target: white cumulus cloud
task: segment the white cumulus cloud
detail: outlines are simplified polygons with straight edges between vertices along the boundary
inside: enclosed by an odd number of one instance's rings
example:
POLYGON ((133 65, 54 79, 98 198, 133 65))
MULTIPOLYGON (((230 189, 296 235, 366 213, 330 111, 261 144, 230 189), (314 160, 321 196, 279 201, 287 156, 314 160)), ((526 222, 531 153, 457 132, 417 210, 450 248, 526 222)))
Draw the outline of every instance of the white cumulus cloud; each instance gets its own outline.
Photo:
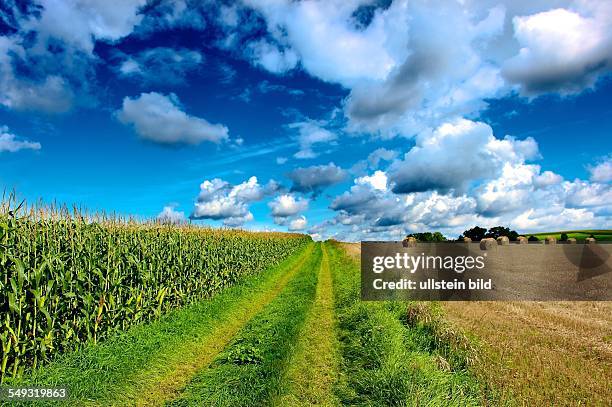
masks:
POLYGON ((228 128, 220 124, 213 124, 202 118, 189 115, 182 110, 178 99, 173 93, 167 96, 156 92, 142 93, 143 94, 135 98, 124 97, 122 108, 116 112, 117 118, 124 124, 133 126, 137 134, 144 139, 163 144, 174 144, 179 143, 195 145, 205 141, 220 143, 229 139, 228 128))
POLYGON ((537 143, 531 138, 517 140, 511 137, 500 139, 495 138, 491 127, 484 123, 462 119, 442 124, 430 133, 420 135, 416 140, 416 145, 405 154, 402 160, 394 162, 388 171, 390 181, 394 182, 393 191, 397 193, 423 192, 430 190, 445 192, 451 190, 464 190, 472 180, 495 178, 499 174, 505 163, 520 163, 528 159, 536 158, 538 154, 537 143))
POLYGON ((296 215, 301 212, 302 212, 308 208, 308 200, 303 198, 297 198, 291 194, 283 194, 278 196, 272 201, 268 204, 271 209, 271 214, 276 218, 284 218, 296 215))
POLYGON ((146 0, 124 0, 117 2, 112 2, 104 0, 68 0, 64 1, 48 0, 40 0, 39 3, 42 7, 40 18, 30 20, 27 28, 34 29, 45 39, 52 38, 59 39, 88 53, 92 53, 94 48, 95 40, 102 40, 115 41, 129 35, 142 19, 140 9, 146 4, 146 0))
POLYGON ((612 157, 609 157, 603 161, 595 166, 589 167, 589 171, 591 175, 590 179, 595 182, 599 182, 603 183, 612 182, 612 157))
POLYGON ((261 201, 264 197, 272 194, 278 191, 280 187, 274 180, 270 180, 266 185, 259 184, 257 177, 253 176, 246 181, 236 185, 233 185, 219 178, 204 181, 200 186, 200 191, 198 196, 194 205, 194 209, 190 217, 193 219, 202 219, 221 220, 227 226, 241 226, 254 219, 253 215, 249 209, 250 204, 254 202, 261 201))
POLYGON ((18 138, 13 134, 12 134, 7 126, 0 126, 0 152, 15 152, 26 149, 35 150, 40 150, 42 145, 38 142, 34 142, 26 140, 22 140, 18 138))
POLYGON ((162 223, 171 224, 178 224, 186 222, 186 218, 184 212, 176 210, 174 205, 166 205, 163 209, 157 216, 157 220, 162 223))
POLYGON ((288 229, 291 231, 299 231, 304 230, 307 226, 308 222, 305 216, 300 216, 289 223, 288 229))
POLYGON ((594 84, 599 74, 612 71, 612 29, 610 23, 612 16, 612 5, 608 2, 579 2, 576 10, 558 8, 531 15, 513 17, 514 34, 521 47, 518 54, 506 61, 503 67, 503 75, 512 82, 520 84, 523 92, 527 94, 539 94, 554 91, 562 93, 577 93, 594 84))

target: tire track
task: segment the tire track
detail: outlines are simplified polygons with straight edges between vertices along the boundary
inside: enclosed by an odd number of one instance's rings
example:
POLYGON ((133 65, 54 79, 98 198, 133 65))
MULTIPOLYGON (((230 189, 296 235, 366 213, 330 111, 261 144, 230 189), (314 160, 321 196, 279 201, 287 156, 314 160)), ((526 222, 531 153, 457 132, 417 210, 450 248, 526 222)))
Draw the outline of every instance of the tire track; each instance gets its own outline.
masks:
POLYGON ((282 291, 253 318, 244 327, 209 365, 195 374, 190 382, 176 399, 169 401, 168 406, 212 406, 245 407, 270 405, 273 399, 278 396, 284 374, 290 362, 294 347, 316 299, 318 278, 322 256, 321 244, 317 242, 315 251, 282 291))
POLYGON ((128 398, 119 397, 110 405, 121 406, 129 405, 144 406, 156 406, 163 405, 165 401, 176 398, 195 373, 209 365, 216 355, 220 353, 237 333, 257 314, 278 295, 313 253, 314 244, 303 255, 300 260, 277 280, 272 289, 266 290, 251 296, 246 296, 218 323, 216 327, 199 341, 188 343, 181 349, 174 352, 175 357, 169 360, 163 367, 163 371, 155 370, 149 370, 141 373, 134 377, 131 382, 135 384, 129 392, 128 398))
POLYGON ((339 356, 335 324, 332 279, 326 244, 322 245, 323 255, 319 275, 315 302, 303 327, 293 355, 288 365, 283 382, 284 394, 272 403, 273 405, 286 406, 334 406, 339 404, 333 390, 338 376, 338 366, 339 356))

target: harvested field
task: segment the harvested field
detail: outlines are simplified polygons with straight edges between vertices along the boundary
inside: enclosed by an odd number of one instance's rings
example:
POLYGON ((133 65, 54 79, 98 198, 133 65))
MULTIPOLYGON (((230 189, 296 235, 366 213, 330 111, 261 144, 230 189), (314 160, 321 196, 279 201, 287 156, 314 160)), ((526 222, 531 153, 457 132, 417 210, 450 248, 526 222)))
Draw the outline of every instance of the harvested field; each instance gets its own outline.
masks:
POLYGON ((549 405, 555 401, 559 405, 608 405, 611 395, 610 384, 612 380, 612 303, 608 302, 447 302, 443 306, 449 320, 477 338, 482 344, 485 352, 478 370, 479 374, 507 397, 511 396, 522 405, 549 405))
MULTIPOLYGON (((475 368, 479 377, 501 393, 500 400, 523 405, 548 405, 599 406, 610 405, 612 376, 612 302, 552 302, 510 301, 506 302, 442 302, 443 317, 470 336, 481 347, 481 358, 475 368)), ((351 257, 360 259, 360 243, 342 243, 342 246, 351 257)))

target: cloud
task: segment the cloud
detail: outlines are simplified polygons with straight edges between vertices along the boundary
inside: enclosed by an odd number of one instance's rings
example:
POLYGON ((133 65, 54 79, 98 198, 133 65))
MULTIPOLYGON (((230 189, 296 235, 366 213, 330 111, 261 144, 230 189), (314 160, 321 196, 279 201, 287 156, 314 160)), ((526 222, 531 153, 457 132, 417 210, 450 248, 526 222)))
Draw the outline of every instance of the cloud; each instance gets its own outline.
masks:
POLYGON ((593 183, 578 179, 571 181, 564 181, 562 177, 550 171, 540 172, 540 166, 536 165, 519 163, 511 164, 506 162, 499 177, 488 181, 473 189, 471 193, 478 201, 477 212, 488 217, 504 215, 511 217, 524 212, 529 208, 537 209, 552 206, 557 206, 570 209, 588 209, 600 214, 610 213, 612 209, 612 186, 607 184, 593 183))
POLYGON ((378 168, 381 161, 391 161, 395 159, 400 154, 396 151, 390 150, 383 148, 378 148, 368 155, 367 161, 370 167, 375 169, 378 168))
POLYGON ((390 162, 394 160, 399 156, 399 152, 393 150, 389 150, 381 147, 373 151, 368 155, 367 159, 359 161, 350 168, 350 172, 355 175, 362 175, 369 169, 377 170, 383 162, 390 162))
MULTIPOLYGON (((392 7, 381 16, 377 16, 366 29, 358 29, 352 26, 351 16, 355 9, 355 2, 298 2, 284 1, 272 2, 251 0, 244 2, 265 17, 269 34, 280 44, 284 44, 285 52, 290 51, 295 57, 291 59, 292 67, 297 63, 298 55, 303 66, 311 74, 326 81, 340 83, 347 86, 359 80, 384 79, 395 64, 395 52, 401 48, 401 44, 397 44, 396 38, 402 38, 402 20, 394 17, 401 6, 392 7)), ((265 42, 267 53, 274 55, 280 51, 279 47, 265 42)), ((270 64, 273 72, 279 72, 275 64, 270 64)), ((268 67, 260 62, 261 58, 255 58, 255 62, 268 67)))
POLYGON ((25 140, 19 140, 14 134, 10 133, 8 126, 0 126, 0 152, 15 152, 26 149, 35 150, 40 150, 42 145, 38 142, 33 142, 25 140))
POLYGON ((591 181, 595 182, 599 182, 603 183, 612 182, 612 157, 609 157, 600 163, 594 166, 588 168, 591 175, 590 177, 591 181))
MULTIPOLYGON (((475 213, 476 203, 475 199, 464 195, 440 194, 434 191, 413 193, 403 196, 396 195, 389 189, 378 188, 373 182, 365 182, 364 177, 355 179, 355 183, 349 190, 338 196, 333 200, 330 206, 337 214, 334 220, 336 229, 342 231, 341 235, 352 240, 387 238, 393 238, 397 233, 405 235, 409 231, 429 230, 431 228, 449 230, 464 223, 479 218, 475 213)), ((384 173, 380 172, 366 178, 384 178, 384 173)))
POLYGON ((131 56, 125 58, 117 68, 119 76, 135 78, 149 84, 154 84, 175 85, 184 83, 186 75, 191 71, 197 70, 203 59, 202 55, 198 52, 182 48, 178 49, 159 47, 146 50, 131 56))
POLYGON ((533 183, 536 188, 543 188, 558 184, 563 181, 563 177, 550 171, 543 171, 540 175, 536 176, 533 183))
POLYGON ((199 144, 204 141, 219 143, 229 140, 228 128, 220 124, 213 124, 202 118, 191 116, 184 112, 176 95, 172 94, 167 96, 154 92, 144 93, 133 99, 128 97, 124 98, 122 108, 116 112, 117 118, 124 124, 133 126, 136 132, 141 138, 162 144, 199 144))
POLYGON ((140 22, 143 16, 139 13, 142 7, 146 4, 146 0, 127 0, 119 2, 109 2, 105 0, 73 0, 65 1, 41 0, 37 2, 43 7, 39 19, 30 19, 25 28, 36 30, 44 43, 50 39, 57 39, 92 55, 96 39, 112 42, 118 40, 130 34, 140 22))
MULTIPOLYGON (((493 226, 507 225, 523 233, 568 228, 609 227, 612 223, 612 184, 603 182, 579 180, 565 181, 562 176, 527 161, 539 158, 538 145, 533 139, 518 140, 508 136, 501 140, 493 136, 491 128, 483 123, 462 120, 444 124, 427 135, 417 137, 417 144, 400 160, 396 160, 385 170, 376 170, 372 173, 355 178, 350 189, 335 197, 329 207, 337 214, 329 223, 317 225, 317 235, 353 240, 372 239, 396 239, 410 232, 429 230, 440 230, 448 236, 457 236, 469 225, 493 226)), ((598 165, 605 168, 605 160, 598 165)), ((598 173, 593 166, 590 173, 598 173)))
POLYGON ((219 10, 219 17, 223 24, 230 27, 235 27, 238 25, 240 18, 238 7, 236 5, 228 6, 222 5, 219 10))
POLYGON ((362 2, 330 2, 250 1, 246 3, 265 17, 269 34, 286 49, 294 49, 303 69, 313 76, 328 82, 338 83, 351 91, 344 105, 350 130, 392 136, 400 133, 408 136, 437 120, 444 115, 448 117, 475 111, 484 106, 483 98, 494 97, 504 85, 498 68, 480 55, 479 49, 502 33, 505 15, 504 8, 469 7, 455 2, 432 6, 428 1, 396 1, 387 6, 377 7, 365 23, 357 18, 362 2))
POLYGON ((345 192, 333 200, 330 206, 331 209, 338 211, 343 211, 348 214, 359 214, 366 210, 369 206, 374 210, 376 206, 386 205, 387 197, 377 194, 374 189, 368 186, 358 184, 351 187, 350 190, 345 192))
POLYGON ((601 220, 597 219, 593 212, 583 209, 579 209, 565 208, 560 205, 555 205, 547 208, 531 208, 524 211, 513 220, 512 225, 519 230, 524 231, 543 231, 576 229, 580 229, 598 227, 602 227, 601 220))
POLYGON ((281 84, 277 84, 271 83, 267 80, 263 80, 256 87, 259 92, 263 94, 267 94, 272 92, 287 93, 293 96, 300 96, 304 95, 304 91, 300 89, 295 88, 291 88, 287 86, 281 84))
POLYGON ((393 192, 400 193, 422 192, 432 190, 443 192, 465 189, 472 180, 495 178, 506 162, 522 162, 527 159, 532 159, 538 156, 537 145, 533 139, 517 140, 509 136, 501 140, 494 137, 490 126, 484 123, 461 119, 443 124, 430 133, 417 137, 415 146, 406 153, 402 160, 394 162, 389 169, 389 180, 394 183, 393 192))
POLYGON ((256 64, 273 73, 278 74, 284 73, 296 67, 298 60, 297 54, 292 49, 281 49, 265 40, 261 39, 250 43, 247 48, 247 52, 256 64))
POLYGON ((289 194, 284 194, 278 196, 272 201, 267 204, 271 209, 271 214, 276 218, 285 218, 296 215, 301 212, 305 211, 308 207, 308 199, 298 198, 296 199, 293 195, 289 194))
POLYGON ((138 26, 136 32, 142 35, 147 35, 151 33, 179 28, 183 28, 202 30, 206 28, 207 24, 205 18, 205 10, 210 8, 210 2, 195 2, 188 0, 156 0, 147 4, 147 12, 138 26))
POLYGON ((368 176, 363 176, 355 179, 355 183, 358 185, 368 184, 372 188, 378 190, 385 191, 387 190, 388 180, 387 176, 385 172, 378 170, 380 171, 375 171, 374 175, 368 176))
POLYGON ((302 198, 297 198, 291 194, 283 194, 278 196, 268 204, 271 210, 271 215, 273 216, 275 225, 287 226, 289 231, 304 230, 307 224, 305 216, 296 216, 300 213, 308 209, 309 200, 302 198))
POLYGON ((175 210, 175 205, 167 205, 169 206, 164 206, 163 210, 158 214, 156 219, 160 222, 166 224, 180 224, 186 222, 186 218, 184 212, 175 210))
POLYGON ((288 125, 289 128, 298 130, 298 141, 300 148, 298 152, 294 154, 294 157, 300 159, 309 159, 317 157, 319 155, 313 151, 313 147, 319 144, 328 145, 333 143, 337 138, 336 134, 322 127, 316 121, 305 121, 293 123, 288 125))
POLYGON ((237 185, 233 185, 219 178, 204 181, 200 186, 200 191, 195 203, 193 212, 190 216, 191 219, 207 219, 223 221, 224 225, 232 227, 241 226, 254 219, 253 215, 249 209, 249 205, 254 202, 260 201, 266 197, 279 192, 282 188, 276 181, 271 180, 265 185, 259 184, 257 177, 253 176, 246 181, 237 185))
POLYGON ((316 232, 322 236, 333 236, 354 241, 366 239, 396 239, 410 232, 429 230, 438 230, 449 236, 457 236, 470 225, 492 226, 507 225, 523 233, 569 228, 608 227, 612 224, 612 204, 612 188, 608 185, 577 180, 536 186, 535 180, 541 175, 538 165, 507 163, 498 177, 463 193, 428 191, 398 195, 387 189, 377 188, 370 182, 364 182, 363 177, 355 179, 355 184, 347 191, 338 196, 332 202, 329 208, 336 212, 336 217, 326 224, 320 226, 316 232))
POLYGON ((332 163, 304 168, 301 167, 294 170, 287 174, 287 177, 293 181, 291 192, 311 193, 316 196, 325 188, 343 181, 346 177, 346 171, 332 163))
POLYGON ((578 179, 577 179, 572 182, 566 182, 561 185, 566 196, 567 206, 577 208, 600 207, 604 207, 608 209, 608 213, 612 213, 612 184, 592 183, 578 179))
POLYGON ((577 3, 577 11, 559 8, 531 15, 513 17, 514 35, 520 46, 520 52, 503 64, 503 76, 511 82, 519 84, 523 93, 529 95, 536 95, 549 92, 558 92, 564 94, 581 92, 584 88, 592 87, 601 74, 612 71, 612 30, 610 23, 612 16, 612 6, 607 2, 577 3))
MULTIPOLYGON (((312 76, 327 82, 339 84, 350 91, 343 104, 348 130, 360 134, 372 134, 387 138, 398 136, 410 137, 437 126, 442 122, 473 115, 487 106, 487 100, 507 95, 518 88, 523 94, 576 93, 593 86, 597 79, 611 71, 612 30, 608 22, 612 19, 612 6, 607 2, 562 0, 558 1, 511 2, 499 5, 492 1, 470 1, 435 3, 424 0, 383 2, 369 5, 361 1, 331 2, 309 2, 249 0, 244 3, 264 19, 267 39, 255 44, 266 52, 245 54, 247 59, 277 74, 297 66, 312 76), (283 53, 292 53, 290 68, 281 62, 283 53), (261 64, 261 54, 270 55, 273 63, 261 64)), ((261 32, 262 25, 251 24, 244 28, 244 32, 261 32)))
POLYGON ((539 188, 545 186, 541 180, 548 180, 549 175, 539 176, 540 167, 536 165, 514 164, 507 163, 503 166, 500 176, 483 184, 474 191, 477 198, 479 213, 490 217, 525 208, 525 206, 531 194, 535 193, 534 186, 536 182, 539 188))
MULTIPOLYGON (((48 75, 43 71, 34 77, 22 76, 17 73, 14 67, 15 61, 27 61, 28 53, 18 42, 16 38, 0 36, 0 104, 10 109, 21 111, 40 111, 48 113, 62 113, 70 110, 73 104, 74 94, 67 80, 60 76, 54 74, 48 75)), ((32 65, 37 68, 37 63, 32 65)))
POLYGON ((39 111, 49 113, 64 113, 71 109, 73 103, 74 95, 68 84, 62 77, 52 75, 47 77, 42 81, 34 81, 15 79, 9 83, 2 83, 3 94, 0 97, 0 103, 10 109, 21 111, 39 111))
POLYGON ((217 178, 210 180, 205 180, 200 186, 200 192, 195 203, 193 212, 190 217, 192 219, 201 219, 222 220, 225 226, 240 226, 249 221, 253 220, 253 216, 249 209, 249 204, 256 201, 263 199, 269 189, 275 190, 276 188, 263 187, 258 182, 257 178, 253 176, 243 183, 236 185, 232 185, 221 179, 217 178))
POLYGON ((288 227, 289 231, 299 231, 304 230, 307 226, 308 222, 305 216, 300 216, 290 222, 288 227))
POLYGON ((63 1, 41 0, 34 4, 25 4, 14 10, 11 25, 14 30, 10 35, 0 37, 0 104, 10 109, 25 111, 39 111, 47 113, 63 113, 69 111, 74 105, 91 106, 95 104, 97 92, 92 89, 96 87, 95 64, 101 61, 94 52, 96 41, 115 42, 130 34, 143 17, 139 13, 146 0, 129 0, 116 3, 99 0, 90 1, 76 0, 63 1))

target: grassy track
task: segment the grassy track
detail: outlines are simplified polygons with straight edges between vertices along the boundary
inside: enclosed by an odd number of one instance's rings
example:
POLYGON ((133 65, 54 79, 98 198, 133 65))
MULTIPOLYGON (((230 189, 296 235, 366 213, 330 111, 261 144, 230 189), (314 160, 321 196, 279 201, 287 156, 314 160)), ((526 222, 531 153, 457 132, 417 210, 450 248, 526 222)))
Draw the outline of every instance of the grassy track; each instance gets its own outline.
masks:
POLYGON ((323 244, 323 256, 319 273, 319 280, 317 288, 316 299, 300 334, 296 348, 283 379, 283 395, 272 404, 283 406, 309 406, 313 405, 328 406, 339 405, 333 390, 337 380, 339 360, 338 346, 335 328, 332 281, 327 250, 327 244, 323 244))
POLYGON ((215 360, 210 367, 196 374, 181 396, 168 404, 172 406, 253 406, 269 405, 281 386, 281 381, 298 334, 315 299, 317 282, 317 274, 321 258, 321 248, 319 243, 314 253, 293 280, 289 282, 284 290, 239 332, 232 342, 215 360))
POLYGON ((289 259, 273 269, 248 278, 242 283, 229 288, 212 298, 170 313, 152 324, 135 327, 124 334, 97 346, 90 346, 80 351, 68 354, 16 383, 21 385, 30 384, 69 384, 73 405, 91 404, 104 405, 153 405, 173 396, 189 379, 194 372, 208 364, 242 326, 278 294, 286 284, 298 271, 305 262, 311 261, 312 243, 306 251, 289 259))
POLYGON ((359 289, 359 265, 344 254, 338 246, 330 245, 330 264, 333 274, 335 297, 335 310, 337 315, 342 361, 340 380, 337 391, 341 404, 363 406, 382 405, 405 406, 473 406, 490 404, 475 377, 465 369, 455 368, 449 364, 431 347, 422 345, 429 343, 421 334, 408 326, 406 322, 407 308, 406 303, 396 302, 360 302, 359 289))
POLYGON ((299 255, 294 256, 275 268, 253 276, 207 300, 169 313, 156 322, 135 327, 119 336, 64 356, 17 383, 50 385, 69 384, 72 396, 70 405, 209 406, 339 406, 470 406, 499 404, 481 384, 469 368, 468 353, 456 346, 460 342, 442 324, 424 323, 414 315, 426 315, 431 308, 426 304, 399 302, 366 302, 360 300, 359 263, 345 254, 340 245, 333 243, 313 243, 299 255))

